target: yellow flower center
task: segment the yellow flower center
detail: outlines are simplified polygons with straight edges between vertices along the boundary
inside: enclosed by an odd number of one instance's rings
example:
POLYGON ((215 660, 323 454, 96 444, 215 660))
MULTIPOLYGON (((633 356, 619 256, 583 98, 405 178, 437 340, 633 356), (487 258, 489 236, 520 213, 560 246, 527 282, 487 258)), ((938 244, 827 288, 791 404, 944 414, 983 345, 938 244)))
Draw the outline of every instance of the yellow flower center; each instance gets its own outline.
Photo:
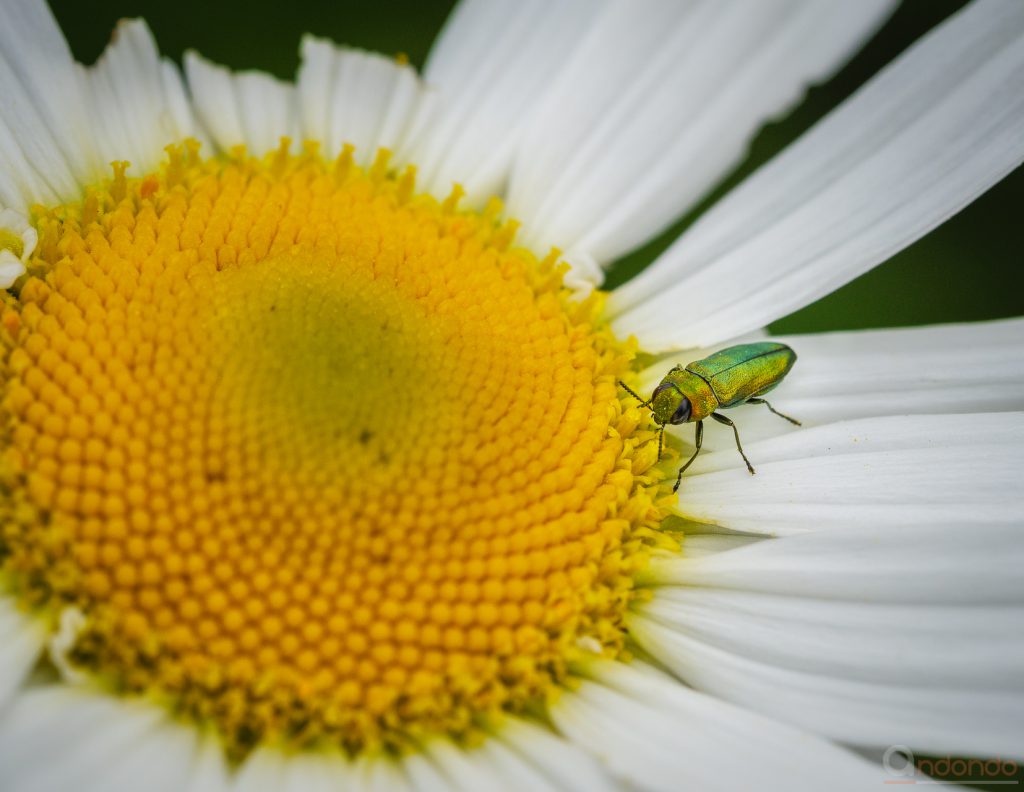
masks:
POLYGON ((535 708, 571 677, 571 663, 581 647, 619 657, 625 650, 623 616, 650 546, 667 540, 656 530, 667 509, 647 418, 615 384, 631 367, 632 347, 616 340, 600 321, 600 294, 576 303, 562 286, 556 252, 541 260, 511 245, 515 228, 499 222, 496 202, 481 214, 457 210, 458 192, 442 203, 414 192, 412 171, 392 173, 383 154, 367 171, 354 166, 349 150, 334 164, 308 153, 200 160, 195 147, 173 148, 163 172, 130 180, 119 162, 112 180, 77 204, 36 211, 40 240, 28 276, 7 299, 2 320, 4 356, 0 478, 2 576, 22 602, 56 623, 69 606, 86 617, 65 660, 114 690, 158 697, 186 717, 215 722, 236 759, 260 742, 337 743, 353 753, 382 746, 402 749, 433 730, 467 737, 488 715, 535 708))

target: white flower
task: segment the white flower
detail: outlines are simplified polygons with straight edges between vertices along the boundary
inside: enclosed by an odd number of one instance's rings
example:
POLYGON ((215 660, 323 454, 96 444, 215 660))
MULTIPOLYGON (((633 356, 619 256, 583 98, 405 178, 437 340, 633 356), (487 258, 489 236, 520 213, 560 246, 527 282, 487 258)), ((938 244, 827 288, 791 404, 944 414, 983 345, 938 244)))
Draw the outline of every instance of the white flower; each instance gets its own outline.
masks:
MULTIPOLYGON (((11 0, 0 28, 0 260, 14 285, 0 323, 5 361, 0 494, 0 787, 13 790, 604 789, 874 789, 893 777, 857 749, 1024 757, 1024 546, 1018 534, 1024 499, 1024 321, 789 337, 801 360, 773 397, 802 429, 749 406, 737 420, 758 476, 747 476, 729 439, 710 436, 672 505, 684 533, 655 530, 672 463, 656 467, 645 416, 619 405, 607 378, 627 349, 592 321, 662 357, 637 377, 648 392, 668 368, 754 332, 877 265, 961 209, 1024 160, 1024 4, 977 0, 925 37, 792 146, 713 207, 646 271, 610 294, 603 314, 568 300, 524 252, 505 255, 510 228, 492 223, 495 193, 522 226, 517 239, 539 257, 558 245, 573 268, 565 280, 581 295, 600 285, 601 268, 652 237, 704 195, 740 157, 754 132, 845 59, 884 20, 892 2, 629 3, 464 1, 444 30, 420 79, 408 65, 307 37, 295 85, 185 55, 186 85, 141 22, 125 22, 96 66, 77 66, 47 9, 35 0, 11 0), (557 478, 562 456, 580 462, 567 496, 607 497, 594 521, 624 539, 590 566, 566 564, 623 605, 566 603, 548 570, 563 547, 528 531, 553 500, 513 500, 545 473, 522 426, 542 435, 557 478), (574 349, 566 379, 533 363, 561 338, 541 335, 506 358, 528 388, 480 352, 466 378, 445 391, 453 345, 488 345, 490 337, 445 335, 448 319, 514 338, 520 298, 536 325, 598 340, 574 349), (487 273, 532 262, 506 304, 484 288, 462 303, 443 265, 478 245, 487 273), (294 581, 326 552, 323 527, 340 512, 352 517, 351 564, 300 587, 294 581), (424 716, 386 698, 438 658, 458 665, 424 716), (401 559, 466 512, 485 525, 521 524, 522 533, 444 533, 428 575, 401 559), (310 619, 322 580, 341 587, 365 574, 369 595, 310 619), (339 642, 305 658, 333 615, 366 647, 339 642), (481 501, 445 499, 462 480, 461 459, 472 459, 481 501), (480 593, 517 563, 522 598, 480 593), (390 301, 405 267, 428 308, 390 301), (301 709, 323 680, 348 708, 301 709), (403 644, 391 634, 425 635, 436 607, 453 632, 403 644), (265 620, 264 589, 290 592, 271 631, 265 620), (285 689, 258 677, 262 664, 300 672, 285 689), (568 642, 540 661, 523 648, 550 634, 568 642), (510 608, 508 646, 479 626, 510 608), (418 466, 392 458, 421 433, 428 437, 418 466), (169 671, 148 642, 154 634, 184 658, 169 671), (475 541, 491 549, 476 573, 462 575, 475 541), (454 181, 485 217, 455 212, 454 181), (343 270, 363 250, 382 271, 343 270), (514 510, 471 512, 494 493, 514 510), (353 184, 326 213, 326 185, 353 184), (436 523, 425 527, 404 499, 417 499, 436 523), (347 655, 366 660, 340 671, 323 663, 347 655), (413 657, 395 678, 395 652, 409 645, 413 657), (246 731, 268 711, 269 739, 246 731), (186 139, 219 156, 205 165, 186 139), (412 164, 426 196, 410 197, 412 164), (361 421, 340 454, 330 449, 361 421)), ((571 536, 583 517, 565 506, 566 521, 544 527, 571 536)))

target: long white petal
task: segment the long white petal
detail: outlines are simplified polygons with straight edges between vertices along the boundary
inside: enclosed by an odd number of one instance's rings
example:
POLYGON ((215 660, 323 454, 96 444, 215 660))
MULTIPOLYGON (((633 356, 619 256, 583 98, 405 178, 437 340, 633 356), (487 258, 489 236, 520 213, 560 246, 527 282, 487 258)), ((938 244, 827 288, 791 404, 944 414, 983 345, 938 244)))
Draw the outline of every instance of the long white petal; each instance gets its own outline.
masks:
POLYGON ((711 647, 798 672, 850 680, 915 687, 1005 690, 1024 683, 1024 605, 947 605, 883 603, 806 598, 760 592, 666 587, 657 589, 653 601, 637 606, 637 613, 711 647))
POLYGON ((550 792, 556 788, 530 765, 504 746, 492 739, 488 739, 481 745, 471 750, 463 750, 448 741, 437 740, 428 745, 426 749, 430 758, 451 782, 454 789, 469 790, 485 788, 492 789, 496 792, 513 792, 518 789, 534 789, 550 792))
POLYGON ((432 50, 423 75, 428 84, 437 89, 435 100, 423 105, 399 149, 401 159, 416 164, 424 187, 438 194, 446 194, 454 181, 463 184, 471 200, 480 200, 498 191, 503 185, 526 122, 559 67, 605 5, 604 0, 571 0, 555 3, 538 0, 524 0, 511 6, 491 0, 466 0, 453 13, 432 50))
POLYGON ((353 792, 412 792, 413 787, 400 762, 381 756, 362 756, 353 762, 353 773, 349 788, 353 792))
POLYGON ((382 55, 335 45, 326 40, 306 35, 301 44, 302 61, 297 77, 297 87, 303 134, 306 138, 319 141, 325 156, 336 157, 345 143, 354 145, 356 159, 363 164, 371 162, 379 148, 393 149, 404 134, 421 99, 422 85, 411 66, 382 55))
POLYGON ((780 113, 798 99, 808 83, 825 76, 874 30, 894 4, 888 0, 837 5, 801 0, 687 3, 648 1, 610 6, 561 72, 526 133, 511 176, 509 212, 524 221, 525 241, 542 250, 552 245, 570 249, 578 246, 605 264, 652 237, 694 203, 741 158, 751 137, 767 119, 780 113))
MULTIPOLYGON (((424 746, 425 754, 434 770, 433 778, 441 778, 442 788, 467 792, 484 789, 500 792, 515 792, 519 789, 590 792, 612 791, 618 787, 595 760, 577 746, 547 728, 516 718, 502 719, 481 745, 471 748, 461 748, 448 739, 434 739, 424 746)), ((423 769, 415 765, 408 769, 420 788, 423 769)))
POLYGON ((417 792, 455 792, 456 788, 450 778, 443 774, 441 770, 420 751, 408 755, 403 760, 403 767, 408 777, 411 788, 417 792))
POLYGON ((187 780, 181 787, 182 792, 223 792, 231 788, 232 783, 231 774, 224 755, 223 746, 219 736, 211 730, 201 735, 194 760, 190 768, 187 780))
POLYGON ((1024 514, 1024 490, 1019 485, 1020 470, 1024 469, 1024 412, 943 416, 900 416, 849 421, 812 428, 743 446, 758 474, 749 476, 737 452, 730 429, 713 425, 704 434, 704 451, 682 479, 678 509, 688 519, 743 531, 777 535, 875 524, 895 529, 937 521, 959 522, 966 526, 986 523, 1003 524, 1024 514))
POLYGON ((754 535, 727 533, 694 533, 686 533, 681 542, 680 551, 686 558, 690 559, 712 555, 741 547, 756 542, 762 541, 766 538, 754 535))
POLYGON ((196 756, 198 731, 170 721, 169 714, 150 704, 125 701, 108 694, 82 690, 62 684, 28 690, 19 695, 0 716, 0 778, 3 788, 28 792, 63 792, 71 788, 85 792, 135 792, 140 789, 171 792, 184 789, 196 756))
POLYGON ((0 203, 24 212, 30 204, 69 201, 81 196, 81 188, 109 175, 109 161, 128 159, 137 175, 156 168, 163 159, 165 146, 188 137, 204 138, 194 121, 176 66, 166 60, 161 60, 149 28, 140 20, 120 22, 111 43, 94 66, 86 68, 76 64, 52 15, 42 0, 12 0, 4 5, 4 24, 0 34, 0 89, 4 96, 4 111, 0 126, 0 203))
POLYGON ((775 594, 814 599, 835 599, 885 604, 1018 606, 1024 599, 1024 578, 1018 573, 1024 562, 1024 543, 1019 541, 1019 525, 1013 520, 1002 524, 961 524, 945 521, 893 531, 886 526, 864 524, 853 530, 813 533, 755 542, 743 547, 699 557, 664 556, 653 560, 644 573, 645 582, 658 586, 685 586, 775 594))
POLYGON ((629 666, 605 661, 595 662, 589 671, 593 678, 561 697, 552 708, 552 717, 558 729, 599 758, 629 788, 660 790, 696 789, 705 790, 766 789, 818 790, 870 789, 886 780, 882 769, 826 741, 783 724, 694 691, 638 663, 629 666))
POLYGON ((561 790, 574 790, 580 792, 612 792, 618 787, 596 759, 587 753, 579 746, 572 743, 548 729, 520 719, 509 718, 493 736, 508 746, 523 759, 536 767, 561 790))
POLYGON ((307 35, 302 42, 302 61, 295 86, 257 71, 235 72, 210 62, 194 52, 185 53, 185 68, 200 116, 222 151, 241 144, 258 155, 278 147, 281 136, 291 137, 294 149, 305 139, 320 142, 322 155, 335 158, 345 144, 355 145, 357 160, 364 164, 371 162, 379 148, 394 148, 403 136, 422 95, 422 85, 411 66, 381 55, 339 46, 307 35))
POLYGON ((33 619, 21 611, 13 599, 6 595, 0 595, 0 711, 26 678, 39 655, 46 637, 45 631, 41 620, 33 619))
POLYGON ((1018 716, 1024 704, 1022 688, 996 690, 952 688, 939 684, 900 685, 805 672, 765 663, 761 659, 720 649, 650 619, 635 615, 629 622, 631 632, 643 647, 698 689, 808 730, 857 745, 880 746, 902 743, 923 751, 986 756, 1021 756, 1024 734, 1018 716))
POLYGON ((185 138, 198 136, 199 132, 182 98, 183 90, 177 70, 167 62, 160 59, 154 38, 143 20, 127 20, 119 23, 111 43, 94 66, 82 70, 82 86, 89 96, 95 131, 97 152, 104 164, 113 160, 129 160, 132 164, 132 174, 139 175, 156 169, 165 157, 164 147, 185 138))
POLYGON ((26 265, 38 242, 38 232, 25 215, 12 209, 4 208, 0 204, 0 232, 12 240, 0 249, 0 288, 7 288, 25 272, 26 265))
MULTIPOLYGON (((843 420, 887 415, 986 412, 1024 410, 1024 318, 995 321, 885 330, 872 330, 772 337, 794 347, 799 360, 783 382, 767 397, 777 409, 800 420, 805 427, 843 420)), ((800 430, 759 405, 731 411, 740 429, 744 443, 800 430)), ((705 354, 702 350, 660 362, 641 373, 642 392, 649 393, 674 363, 685 364, 705 354)))
POLYGON ((1024 704, 1024 584, 1019 573, 1024 557, 1016 525, 970 527, 941 523, 893 532, 876 526, 770 540, 701 558, 657 558, 645 575, 654 586, 654 597, 628 618, 631 633, 638 643, 695 687, 833 738, 862 745, 908 744, 917 749, 975 755, 1022 754, 1024 724, 1017 715, 1024 704))
POLYGON ((101 162, 94 145, 92 116, 81 90, 77 71, 65 39, 46 4, 40 0, 12 0, 4 4, 4 23, 0 27, 0 86, 4 99, 3 117, 0 121, 0 203, 24 212, 31 203, 71 199, 77 195, 79 185, 94 180, 107 165, 101 162))
POLYGON ((232 781, 231 792, 332 792, 336 790, 362 789, 357 778, 364 766, 353 762, 339 752, 325 752, 309 750, 290 752, 270 747, 258 749, 245 759, 232 781))
POLYGON ((303 751, 288 757, 284 772, 282 785, 274 787, 265 787, 271 792, 332 792, 339 789, 347 789, 351 785, 352 763, 348 758, 338 753, 326 753, 303 751))
POLYGON ((274 792, 285 788, 285 773, 289 758, 282 753, 272 749, 259 749, 247 757, 239 768, 233 780, 232 787, 232 792, 274 792))
POLYGON ((346 142, 354 145, 360 162, 366 163, 372 160, 381 145, 393 146, 399 131, 403 132, 415 106, 417 83, 410 68, 378 54, 340 48, 335 54, 335 72, 329 104, 329 131, 325 139, 328 152, 337 152, 346 142), (398 121, 383 140, 380 136, 388 116, 397 113, 398 121), (392 100, 397 95, 399 101, 392 110, 392 100))
POLYGON ((1020 164, 1024 153, 1024 3, 977 0, 906 52, 818 125, 713 208, 646 271, 616 292, 610 304, 614 329, 622 335, 635 334, 648 351, 708 345, 764 325, 820 297, 897 252, 958 211, 1020 164))
POLYGON ((59 197, 71 197, 76 191, 76 185, 68 165, 33 103, 32 99, 24 90, 7 62, 0 58, 0 86, 5 98, 5 111, 0 121, 0 202, 23 212, 35 201, 53 201, 59 197))
POLYGON ((260 155, 277 148, 281 137, 288 136, 297 144, 298 128, 295 117, 296 101, 295 87, 259 71, 234 72, 207 60, 194 51, 187 51, 183 60, 188 82, 199 115, 220 151, 230 151, 233 147, 244 145, 251 154, 260 155))

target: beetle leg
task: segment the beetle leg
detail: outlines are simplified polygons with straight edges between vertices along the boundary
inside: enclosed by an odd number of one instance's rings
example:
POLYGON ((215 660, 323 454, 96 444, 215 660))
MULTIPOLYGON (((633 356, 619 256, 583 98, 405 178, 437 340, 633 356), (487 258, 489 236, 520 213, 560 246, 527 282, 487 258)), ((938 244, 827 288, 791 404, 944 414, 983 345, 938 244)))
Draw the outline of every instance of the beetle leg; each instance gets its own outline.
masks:
POLYGON ((676 482, 673 488, 674 493, 680 488, 682 474, 692 463, 700 452, 702 444, 703 426, 702 421, 697 421, 695 428, 695 443, 696 447, 695 451, 689 460, 679 469, 676 482))
POLYGON ((665 429, 665 425, 661 424, 658 439, 658 453, 657 458, 659 461, 662 454, 663 446, 663 440, 665 429))
POLYGON ((712 413, 710 417, 723 424, 732 427, 733 429, 738 450, 745 462, 748 469, 751 474, 755 474, 755 471, 745 454, 742 448, 738 434, 738 430, 733 421, 728 418, 717 413, 712 413))
POLYGON ((802 425, 800 421, 792 418, 774 409, 767 400, 760 398, 749 398, 746 403, 751 404, 763 404, 773 413, 795 425, 800 426, 802 425))

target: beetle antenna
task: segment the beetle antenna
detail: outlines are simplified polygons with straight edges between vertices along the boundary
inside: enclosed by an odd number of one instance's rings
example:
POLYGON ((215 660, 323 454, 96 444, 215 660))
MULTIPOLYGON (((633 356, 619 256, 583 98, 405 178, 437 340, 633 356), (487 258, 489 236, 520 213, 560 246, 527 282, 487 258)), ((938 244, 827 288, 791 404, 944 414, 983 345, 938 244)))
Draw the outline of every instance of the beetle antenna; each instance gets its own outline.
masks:
POLYGON ((651 407, 650 401, 642 398, 634 391, 622 381, 618 381, 618 384, 632 396, 639 401, 642 407, 652 408, 651 407))

